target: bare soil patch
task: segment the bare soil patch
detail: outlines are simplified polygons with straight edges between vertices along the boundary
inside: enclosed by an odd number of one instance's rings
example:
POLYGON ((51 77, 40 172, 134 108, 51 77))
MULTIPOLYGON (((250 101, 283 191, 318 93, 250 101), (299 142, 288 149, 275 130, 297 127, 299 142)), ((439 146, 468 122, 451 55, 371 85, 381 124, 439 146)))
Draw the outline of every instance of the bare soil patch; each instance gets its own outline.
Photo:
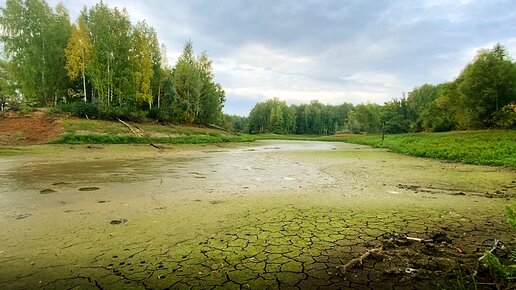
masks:
POLYGON ((63 133, 64 129, 60 121, 61 116, 51 115, 42 110, 39 110, 25 115, 10 112, 0 114, 0 144, 8 144, 27 145, 48 143, 51 139, 56 138, 63 133))

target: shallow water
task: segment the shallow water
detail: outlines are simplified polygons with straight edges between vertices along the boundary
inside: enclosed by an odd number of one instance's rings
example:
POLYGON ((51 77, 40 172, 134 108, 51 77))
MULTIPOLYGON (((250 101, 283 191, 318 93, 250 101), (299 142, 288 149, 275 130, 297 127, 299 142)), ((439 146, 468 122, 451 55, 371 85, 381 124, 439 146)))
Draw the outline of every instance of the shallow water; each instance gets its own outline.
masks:
POLYGON ((510 239, 503 216, 504 199, 485 196, 513 196, 515 171, 502 168, 466 165, 409 157, 363 146, 342 143, 287 141, 260 141, 249 144, 203 145, 175 145, 162 150, 143 145, 114 145, 90 148, 83 146, 37 146, 30 149, 31 154, 0 158, 0 224, 3 234, 0 240, 0 288, 70 288, 74 287, 114 289, 123 288, 231 287, 260 289, 270 286, 308 288, 332 285, 336 287, 374 287, 370 279, 350 281, 334 274, 338 265, 361 254, 369 243, 384 233, 393 232, 423 236, 445 227, 460 230, 453 239, 472 254, 482 240, 494 236, 510 239))

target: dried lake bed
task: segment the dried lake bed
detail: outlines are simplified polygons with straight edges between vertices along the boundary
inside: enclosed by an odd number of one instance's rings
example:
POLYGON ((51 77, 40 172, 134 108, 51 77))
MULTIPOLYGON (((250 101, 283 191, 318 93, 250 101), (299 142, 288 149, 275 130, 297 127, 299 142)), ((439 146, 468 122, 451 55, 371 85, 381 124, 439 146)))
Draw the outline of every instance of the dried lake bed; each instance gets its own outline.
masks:
POLYGON ((146 145, 99 145, 91 146, 49 145, 21 147, 22 154, 0 157, 0 288, 5 289, 91 289, 208 289, 212 288, 231 289, 327 289, 422 289, 454 284, 457 279, 476 269, 476 260, 495 238, 510 244, 514 236, 505 220, 504 207, 516 193, 516 172, 508 168, 467 165, 405 156, 365 146, 342 143, 290 141, 259 141, 247 144, 199 145, 166 145, 159 149, 146 145), (380 245, 383 251, 344 273, 342 265, 380 245), (439 243, 426 244, 402 240, 406 236, 426 239, 441 236, 439 243))

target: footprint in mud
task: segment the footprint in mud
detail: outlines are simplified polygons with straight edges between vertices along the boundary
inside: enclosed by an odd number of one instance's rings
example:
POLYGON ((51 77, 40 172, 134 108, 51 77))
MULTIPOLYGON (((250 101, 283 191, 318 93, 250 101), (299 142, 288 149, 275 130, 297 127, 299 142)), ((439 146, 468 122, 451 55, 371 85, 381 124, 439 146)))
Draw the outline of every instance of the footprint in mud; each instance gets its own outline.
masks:
POLYGON ((24 219, 29 217, 33 215, 29 213, 24 213, 26 214, 19 214, 14 216, 15 219, 18 220, 24 219))
POLYGON ((188 172, 188 174, 193 175, 200 176, 202 176, 205 175, 199 172, 188 172))
POLYGON ((93 186, 91 187, 84 187, 77 189, 80 191, 93 191, 101 189, 98 187, 93 186))
POLYGON ((45 190, 41 190, 40 193, 42 194, 46 194, 55 193, 56 191, 52 189, 43 189, 45 190))
POLYGON ((109 222, 112 225, 118 225, 127 223, 127 219, 114 219, 109 222))

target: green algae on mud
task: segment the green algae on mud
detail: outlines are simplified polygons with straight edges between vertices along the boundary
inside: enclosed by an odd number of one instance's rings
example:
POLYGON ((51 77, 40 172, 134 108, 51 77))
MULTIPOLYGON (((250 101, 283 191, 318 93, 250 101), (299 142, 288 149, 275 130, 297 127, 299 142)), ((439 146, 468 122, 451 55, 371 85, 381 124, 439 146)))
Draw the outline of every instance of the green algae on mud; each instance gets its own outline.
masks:
POLYGON ((516 188, 508 186, 516 179, 512 169, 469 165, 409 157, 359 145, 319 142, 258 141, 248 144, 170 145, 170 149, 160 150, 144 145, 106 145, 92 150, 85 146, 49 145, 38 150, 47 152, 33 156, 10 156, 0 161, 0 180, 5 186, 0 189, 0 227, 6 231, 0 242, 0 288, 40 288, 47 289, 80 287, 112 289, 143 288, 154 289, 177 288, 243 288, 260 289, 269 287, 310 289, 323 287, 388 289, 392 286, 403 287, 436 288, 437 283, 451 285, 456 268, 469 269, 483 251, 482 242, 495 237, 510 243, 513 236, 503 216, 505 199, 488 197, 513 197, 516 188), (386 235, 394 234, 425 238, 444 232, 452 241, 445 247, 436 244, 434 252, 420 244, 396 245, 397 249, 386 249, 385 256, 368 259, 348 273, 342 274, 337 267, 385 242, 386 235), (79 192, 78 187, 97 186, 97 191, 79 192), (57 192, 43 196, 38 191, 48 187, 57 192), (450 195, 453 190, 461 190, 466 196, 450 195), (410 274, 404 273, 407 268, 422 270, 410 274))

